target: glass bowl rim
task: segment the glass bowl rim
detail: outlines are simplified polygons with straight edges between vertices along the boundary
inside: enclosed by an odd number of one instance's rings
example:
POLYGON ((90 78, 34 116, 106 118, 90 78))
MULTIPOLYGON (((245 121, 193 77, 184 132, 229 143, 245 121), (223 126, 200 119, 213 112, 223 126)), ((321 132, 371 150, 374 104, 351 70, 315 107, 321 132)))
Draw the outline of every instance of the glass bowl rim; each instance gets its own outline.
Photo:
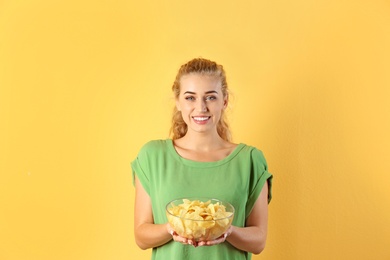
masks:
POLYGON ((172 200, 166 204, 165 209, 166 211, 170 216, 185 220, 198 221, 202 222, 203 221, 220 221, 220 220, 232 218, 234 216, 235 210, 234 206, 230 203, 229 202, 214 198, 208 197, 183 197, 185 198, 180 198, 172 200), (202 202, 213 201, 220 202, 225 206, 229 205, 232 209, 231 214, 228 216, 221 218, 214 219, 210 220, 197 220, 189 218, 180 217, 173 214, 168 210, 168 206, 175 201, 183 201, 184 199, 191 200, 199 200, 202 202))

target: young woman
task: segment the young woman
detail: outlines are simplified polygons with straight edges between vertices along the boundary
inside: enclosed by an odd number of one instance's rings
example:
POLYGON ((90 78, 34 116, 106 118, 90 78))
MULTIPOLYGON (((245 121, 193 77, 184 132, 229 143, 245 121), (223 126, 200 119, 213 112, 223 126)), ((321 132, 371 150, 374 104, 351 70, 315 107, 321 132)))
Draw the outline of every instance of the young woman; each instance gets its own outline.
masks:
POLYGON ((191 60, 180 68, 172 88, 176 101, 172 121, 172 139, 150 141, 143 146, 137 157, 132 163, 133 174, 136 191, 134 224, 135 238, 139 247, 143 249, 153 248, 152 259, 200 259, 204 260, 209 259, 250 259, 252 253, 259 254, 264 249, 267 235, 268 207, 271 197, 272 176, 268 171, 265 159, 261 151, 254 147, 240 143, 232 143, 224 111, 227 107, 229 98, 225 72, 222 66, 212 61, 200 58, 191 60), (165 207, 168 202, 178 198, 189 198, 192 197, 213 197, 230 203, 236 208, 232 227, 221 237, 213 241, 195 242, 178 236, 167 222, 165 207))

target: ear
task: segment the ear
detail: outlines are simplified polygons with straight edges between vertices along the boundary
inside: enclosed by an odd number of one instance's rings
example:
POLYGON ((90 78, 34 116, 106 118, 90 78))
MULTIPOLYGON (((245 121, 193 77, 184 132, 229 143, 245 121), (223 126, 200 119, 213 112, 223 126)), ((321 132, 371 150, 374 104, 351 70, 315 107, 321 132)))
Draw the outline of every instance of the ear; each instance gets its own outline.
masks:
POLYGON ((224 99, 224 102, 223 109, 226 109, 228 105, 228 97, 227 95, 224 99))

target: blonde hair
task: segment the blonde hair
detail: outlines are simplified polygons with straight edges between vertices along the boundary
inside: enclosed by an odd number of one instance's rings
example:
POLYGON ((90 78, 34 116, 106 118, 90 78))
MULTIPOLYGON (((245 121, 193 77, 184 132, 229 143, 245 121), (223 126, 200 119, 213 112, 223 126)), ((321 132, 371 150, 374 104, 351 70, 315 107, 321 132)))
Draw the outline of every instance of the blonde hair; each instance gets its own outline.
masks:
MULTIPOLYGON (((201 58, 196 58, 192 60, 181 66, 176 76, 176 78, 173 84, 172 89, 175 98, 178 99, 180 92, 180 82, 181 78, 185 75, 192 74, 197 74, 211 76, 215 77, 220 80, 223 97, 227 99, 229 98, 227 81, 226 80, 226 75, 222 65, 220 65, 213 61, 207 59, 201 58)), ((188 128, 182 117, 181 113, 175 106, 173 111, 172 122, 171 130, 170 130, 173 140, 178 139, 184 136, 187 132, 188 128)), ((224 112, 222 112, 220 120, 217 125, 217 131, 221 138, 227 141, 231 141, 231 133, 227 121, 226 116, 224 112)))

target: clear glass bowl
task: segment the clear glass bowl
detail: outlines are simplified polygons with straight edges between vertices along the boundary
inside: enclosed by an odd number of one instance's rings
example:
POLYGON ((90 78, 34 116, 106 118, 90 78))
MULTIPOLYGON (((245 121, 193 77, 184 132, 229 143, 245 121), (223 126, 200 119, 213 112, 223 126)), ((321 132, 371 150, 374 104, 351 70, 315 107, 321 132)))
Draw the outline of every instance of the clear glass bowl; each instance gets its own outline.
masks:
POLYGON ((208 241, 215 240, 226 232, 230 227, 234 217, 234 208, 230 203, 216 199, 200 197, 193 197, 189 198, 177 199, 170 202, 166 205, 166 213, 168 221, 176 233, 181 236, 196 241, 208 241), (185 209, 188 205, 185 204, 186 201, 198 201, 202 203, 210 203, 207 205, 199 206, 199 208, 193 205, 190 209, 185 209), (216 213, 218 209, 227 213, 216 213), (204 212, 201 210, 205 208, 204 212), (179 205, 185 205, 183 207, 179 205))

